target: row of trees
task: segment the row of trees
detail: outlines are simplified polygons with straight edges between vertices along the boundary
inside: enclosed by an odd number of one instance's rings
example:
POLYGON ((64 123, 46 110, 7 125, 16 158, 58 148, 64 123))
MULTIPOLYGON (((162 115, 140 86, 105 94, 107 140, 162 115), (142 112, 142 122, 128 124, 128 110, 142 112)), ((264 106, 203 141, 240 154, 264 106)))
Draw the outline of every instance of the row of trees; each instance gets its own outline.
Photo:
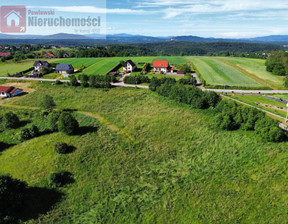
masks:
POLYGON ((201 109, 206 109, 210 107, 214 107, 221 101, 221 97, 217 94, 214 92, 204 92, 200 89, 197 89, 197 88, 193 86, 189 86, 178 83, 180 82, 177 83, 175 79, 167 79, 162 85, 163 80, 159 80, 154 79, 152 84, 151 80, 150 89, 150 90, 155 91, 160 95, 172 99, 172 100, 190 105, 194 108, 201 109))
POLYGON ((265 64, 266 66, 267 71, 271 72, 275 75, 283 76, 288 75, 288 55, 286 52, 282 51, 273 51, 270 56, 271 57, 268 57, 265 64))
POLYGON ((135 85, 145 83, 150 83, 151 80, 150 80, 148 76, 142 75, 129 75, 131 76, 126 76, 123 81, 125 82, 123 83, 130 84, 137 84, 135 85))
POLYGON ((79 86, 86 88, 86 87, 99 88, 112 88, 111 83, 116 81, 116 79, 114 76, 110 76, 106 75, 106 76, 97 75, 93 75, 87 76, 89 75, 81 74, 83 75, 79 75, 80 83, 78 81, 75 75, 71 75, 70 78, 70 85, 73 86, 79 86))
POLYGON ((256 109, 240 105, 235 102, 231 101, 222 101, 217 105, 216 110, 217 114, 214 120, 216 127, 225 130, 236 130, 240 129, 250 131, 255 131, 263 139, 267 141, 276 142, 280 142, 285 140, 286 136, 284 132, 279 128, 279 123, 271 118, 267 117, 264 113, 256 109))

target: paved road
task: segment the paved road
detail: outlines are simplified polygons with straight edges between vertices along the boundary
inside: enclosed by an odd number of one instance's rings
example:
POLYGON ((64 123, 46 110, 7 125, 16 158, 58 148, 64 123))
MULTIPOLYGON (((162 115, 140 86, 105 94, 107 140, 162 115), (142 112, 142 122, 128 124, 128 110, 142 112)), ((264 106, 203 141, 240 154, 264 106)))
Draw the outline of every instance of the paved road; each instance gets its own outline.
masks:
MULTIPOLYGON (((218 89, 201 89, 204 91, 213 91, 219 93, 227 93, 234 94, 232 93, 243 94, 284 94, 288 94, 288 90, 236 90, 218 89)), ((56 80, 57 79, 53 79, 33 78, 29 78, 5 77, 0 77, 0 79, 17 80, 34 81, 38 81, 55 82, 56 80)), ((121 83, 112 83, 112 87, 113 86, 130 87, 147 89, 150 87, 146 86, 132 85, 126 84, 119 82, 121 83)), ((58 80, 61 82, 70 82, 70 80, 58 80)), ((194 74, 193 74, 194 76, 196 75, 194 74)))

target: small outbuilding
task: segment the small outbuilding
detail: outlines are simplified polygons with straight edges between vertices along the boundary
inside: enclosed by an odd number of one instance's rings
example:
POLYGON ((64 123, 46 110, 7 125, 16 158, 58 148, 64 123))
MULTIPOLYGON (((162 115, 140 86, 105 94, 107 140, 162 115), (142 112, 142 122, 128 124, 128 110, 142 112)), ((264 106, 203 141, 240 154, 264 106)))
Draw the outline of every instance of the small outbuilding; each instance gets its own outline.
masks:
POLYGON ((183 70, 178 70, 177 73, 179 75, 185 75, 185 71, 183 70))
POLYGON ((16 88, 12 86, 0 86, 0 97, 6 97, 8 98, 23 94, 23 91, 20 89, 16 88))

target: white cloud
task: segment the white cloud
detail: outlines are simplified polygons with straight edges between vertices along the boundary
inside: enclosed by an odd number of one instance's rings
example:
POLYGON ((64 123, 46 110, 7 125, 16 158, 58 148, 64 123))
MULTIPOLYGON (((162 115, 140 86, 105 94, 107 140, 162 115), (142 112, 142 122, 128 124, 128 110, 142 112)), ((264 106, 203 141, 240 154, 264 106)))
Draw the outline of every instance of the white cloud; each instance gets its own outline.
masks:
POLYGON ((114 14, 137 15, 141 15, 150 13, 144 10, 126 9, 115 8, 113 9, 104 8, 100 8, 92 6, 66 6, 62 7, 56 6, 30 6, 27 8, 38 9, 55 9, 56 11, 67 12, 84 13, 88 13, 107 14, 114 14))

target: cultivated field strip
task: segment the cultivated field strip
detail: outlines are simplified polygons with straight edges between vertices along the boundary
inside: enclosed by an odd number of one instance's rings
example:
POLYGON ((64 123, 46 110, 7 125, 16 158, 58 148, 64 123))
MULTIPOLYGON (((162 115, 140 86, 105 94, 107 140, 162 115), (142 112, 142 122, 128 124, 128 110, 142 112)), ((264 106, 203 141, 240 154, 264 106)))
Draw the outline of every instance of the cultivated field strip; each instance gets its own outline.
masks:
POLYGON ((262 86, 259 82, 257 82, 236 69, 230 66, 225 63, 210 57, 188 57, 194 65, 196 68, 197 72, 199 72, 204 80, 206 80, 207 84, 207 85, 222 86, 229 85, 227 86, 242 87, 252 87, 250 88, 256 87, 258 88, 262 86))

